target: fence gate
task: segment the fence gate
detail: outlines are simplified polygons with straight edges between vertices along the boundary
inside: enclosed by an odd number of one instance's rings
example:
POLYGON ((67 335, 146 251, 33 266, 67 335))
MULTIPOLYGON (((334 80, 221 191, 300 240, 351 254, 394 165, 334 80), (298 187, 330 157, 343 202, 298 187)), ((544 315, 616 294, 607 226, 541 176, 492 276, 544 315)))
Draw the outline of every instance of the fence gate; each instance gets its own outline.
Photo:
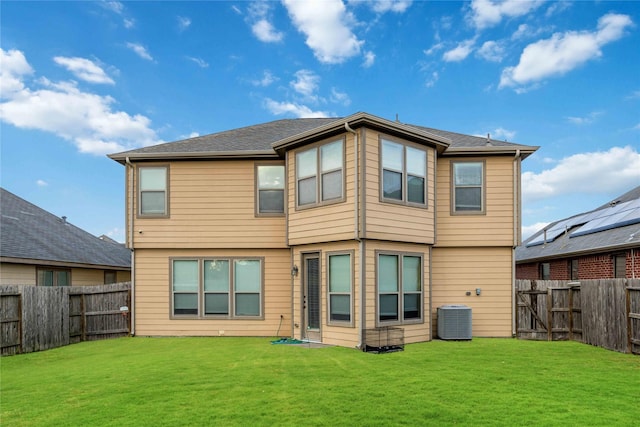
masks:
POLYGON ((626 292, 627 325, 628 343, 628 352, 635 354, 640 354, 640 287, 627 287, 626 292))

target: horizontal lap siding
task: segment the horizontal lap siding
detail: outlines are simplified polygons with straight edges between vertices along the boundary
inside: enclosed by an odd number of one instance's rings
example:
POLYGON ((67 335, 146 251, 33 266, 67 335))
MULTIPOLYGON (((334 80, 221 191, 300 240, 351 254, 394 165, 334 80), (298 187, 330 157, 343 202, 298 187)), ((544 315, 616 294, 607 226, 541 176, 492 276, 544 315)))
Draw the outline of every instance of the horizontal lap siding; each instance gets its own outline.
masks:
POLYGON ((288 335, 290 331, 291 317, 291 296, 290 253, 288 249, 220 250, 140 249, 136 251, 135 312, 136 335, 147 336, 275 336, 281 321, 280 316, 284 316, 280 329, 280 335, 288 335), (264 257, 264 320, 176 319, 170 319, 170 301, 171 297, 169 269, 170 257, 192 257, 196 258, 215 257, 264 257))
POLYGON ((32 265, 13 264, 7 263, 0 263, 0 285, 36 285, 36 267, 32 265))
POLYGON ((381 193, 379 149, 380 134, 371 130, 366 131, 366 165, 365 188, 366 197, 365 206, 366 224, 365 222, 366 238, 374 239, 413 242, 418 243, 433 243, 434 235, 435 171, 435 150, 395 139, 393 141, 427 150, 427 185, 428 189, 427 200, 427 208, 411 207, 380 201, 381 193))
POLYGON ((452 304, 461 304, 471 307, 473 323, 472 331, 474 336, 487 336, 508 337, 512 336, 512 315, 513 311, 512 302, 512 248, 505 248, 481 247, 477 248, 433 248, 433 283, 432 288, 434 328, 436 324, 437 307, 452 304), (481 296, 476 296, 476 288, 481 288, 481 296), (470 296, 466 296, 466 292, 471 292, 470 296))
MULTIPOLYGON (((294 322, 299 326, 303 324, 302 300, 303 271, 302 257, 303 253, 320 253, 320 275, 321 327, 322 343, 350 347, 356 347, 359 342, 359 334, 360 296, 358 284, 360 271, 358 249, 358 243, 352 242, 340 242, 325 244, 304 245, 293 248, 293 254, 294 264, 299 266, 300 272, 294 279, 293 298, 293 304, 294 322), (352 277, 353 283, 353 290, 352 297, 354 301, 352 316, 354 320, 353 326, 342 326, 328 325, 327 265, 327 254, 335 251, 352 251, 353 271, 352 277)), ((301 339, 302 333, 299 327, 294 327, 293 336, 301 339)))
POLYGON ((71 271, 71 278, 73 286, 83 286, 104 285, 104 269, 97 270, 77 268, 73 268, 71 271))
POLYGON ((482 215, 451 215, 451 162, 456 160, 445 158, 438 159, 437 184, 437 246, 485 246, 489 245, 502 246, 512 246, 514 237, 514 208, 513 157, 489 157, 487 158, 461 158, 462 161, 486 160, 485 166, 486 178, 485 188, 486 214, 482 215))
POLYGON ((246 160, 226 161, 180 162, 170 163, 170 200, 169 204, 170 218, 135 218, 133 233, 136 248, 261 248, 286 247, 285 217, 256 217, 254 208, 255 200, 255 184, 254 175, 256 162, 246 160))
POLYGON ((429 313, 429 246, 406 243, 399 243, 366 241, 366 281, 367 285, 366 304, 366 329, 376 328, 376 309, 377 305, 376 296, 377 291, 376 274, 376 268, 377 264, 376 255, 376 251, 382 250, 386 251, 420 253, 423 255, 424 263, 423 282, 424 292, 423 304, 424 310, 424 323, 417 324, 397 325, 392 326, 404 329, 404 343, 411 343, 427 341, 431 340, 431 319, 429 313))
MULTIPOLYGON (((350 134, 346 136, 345 153, 345 201, 326 205, 296 210, 296 152, 308 149, 313 146, 306 146, 299 150, 295 150, 288 153, 288 169, 287 173, 288 187, 288 236, 290 245, 297 245, 348 239, 354 237, 354 226, 355 222, 354 205, 354 137, 350 134)), ((338 140, 340 137, 325 140, 322 144, 338 140)))

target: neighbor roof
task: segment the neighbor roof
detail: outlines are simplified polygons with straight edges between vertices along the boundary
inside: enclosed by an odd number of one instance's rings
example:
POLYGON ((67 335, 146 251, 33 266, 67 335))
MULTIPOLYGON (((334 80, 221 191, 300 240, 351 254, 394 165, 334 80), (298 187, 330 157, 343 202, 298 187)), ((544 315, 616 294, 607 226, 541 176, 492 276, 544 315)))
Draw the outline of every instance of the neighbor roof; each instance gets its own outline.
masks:
POLYGON ((111 241, 103 240, 32 204, 0 187, 0 259, 4 262, 10 262, 46 265, 52 263, 83 267, 129 269, 131 251, 122 245, 111 241))
POLYGON ((348 122, 351 127, 369 126, 398 135, 408 137, 435 145, 441 153, 514 153, 520 150, 523 158, 534 152, 538 147, 520 145, 497 140, 451 132, 383 119, 363 112, 340 118, 314 118, 284 119, 196 137, 113 154, 108 157, 123 163, 128 158, 139 160, 166 158, 258 157, 278 158, 284 150, 315 139, 327 137, 334 134, 345 132, 344 124, 348 122))
POLYGON ((593 210, 551 223, 524 241, 515 251, 516 263, 523 263, 593 253, 609 252, 629 248, 640 248, 640 185, 628 192, 593 210))

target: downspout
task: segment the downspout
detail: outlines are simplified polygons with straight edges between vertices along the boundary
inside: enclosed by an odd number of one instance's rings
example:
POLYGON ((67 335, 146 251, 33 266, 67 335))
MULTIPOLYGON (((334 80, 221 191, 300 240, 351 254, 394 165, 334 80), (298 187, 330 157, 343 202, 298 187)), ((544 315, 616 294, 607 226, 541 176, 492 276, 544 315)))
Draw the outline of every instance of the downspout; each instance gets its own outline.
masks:
POLYGON ((512 336, 516 337, 516 320, 515 316, 516 298, 516 292, 515 288, 516 274, 515 249, 518 246, 520 233, 519 227, 521 227, 520 210, 520 168, 521 156, 520 149, 517 149, 514 157, 513 178, 514 191, 513 198, 514 211, 513 232, 512 265, 512 336))
POLYGON ((360 297, 359 312, 359 318, 360 328, 359 326, 358 348, 362 349, 363 343, 363 335, 365 318, 364 315, 364 304, 365 298, 363 274, 364 256, 364 247, 359 232, 359 176, 358 135, 356 131, 351 128, 347 122, 345 122, 345 129, 354 135, 354 167, 355 171, 354 182, 354 239, 358 242, 359 262, 359 266, 358 285, 360 297))
POLYGON ((134 205, 133 203, 134 199, 134 182, 133 180, 135 171, 133 165, 130 161, 128 155, 125 159, 126 164, 128 167, 128 180, 126 192, 128 193, 129 203, 129 218, 127 230, 129 236, 128 241, 128 247, 131 251, 131 306, 129 311, 131 318, 131 328, 130 335, 135 336, 135 277, 135 260, 133 238, 134 205))

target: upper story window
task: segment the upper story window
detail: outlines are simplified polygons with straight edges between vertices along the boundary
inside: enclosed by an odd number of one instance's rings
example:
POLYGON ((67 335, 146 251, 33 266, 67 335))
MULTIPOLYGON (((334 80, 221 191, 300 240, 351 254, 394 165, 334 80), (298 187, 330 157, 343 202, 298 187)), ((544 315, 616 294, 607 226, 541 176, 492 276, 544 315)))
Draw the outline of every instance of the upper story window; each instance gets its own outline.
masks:
POLYGON ((274 215, 284 214, 285 165, 257 165, 257 171, 256 175, 257 179, 256 185, 257 189, 257 214, 274 215))
POLYGON ((139 167, 139 205, 138 212, 140 216, 150 216, 163 217, 168 216, 168 166, 154 166, 152 167, 139 167))
POLYGON ((452 202, 452 211, 455 213, 485 213, 484 199, 485 195, 484 174, 484 162, 453 162, 452 165, 452 202))
POLYGON ((426 180, 427 172, 427 153, 423 150, 382 139, 381 144, 382 184, 382 200, 426 206, 427 192, 426 180))
POLYGON ((344 143, 342 139, 324 145, 296 153, 297 206, 304 207, 342 200, 344 196, 344 143))

